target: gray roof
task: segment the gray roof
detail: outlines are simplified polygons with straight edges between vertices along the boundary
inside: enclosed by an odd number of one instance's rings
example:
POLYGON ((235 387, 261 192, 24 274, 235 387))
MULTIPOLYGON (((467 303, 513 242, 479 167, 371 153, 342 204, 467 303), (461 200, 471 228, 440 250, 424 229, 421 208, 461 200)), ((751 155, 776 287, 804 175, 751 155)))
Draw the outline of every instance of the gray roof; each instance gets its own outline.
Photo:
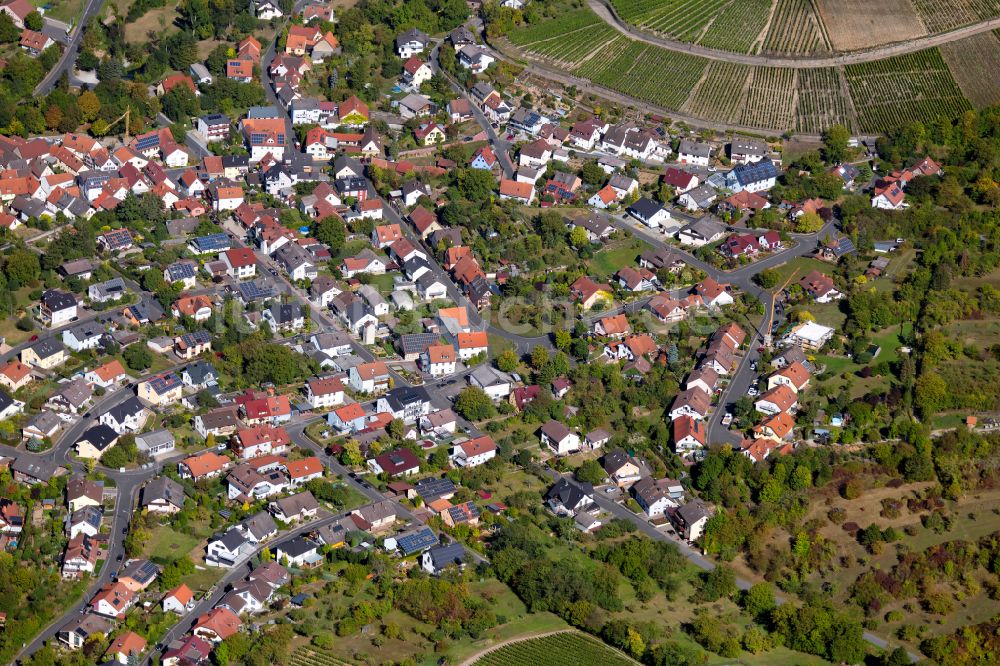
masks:
POLYGON ((466 555, 465 550, 462 544, 458 542, 454 542, 446 545, 433 548, 428 551, 428 555, 431 561, 433 568, 438 571, 450 565, 459 565, 463 563, 466 555))
POLYGON ((469 376, 474 378, 481 386, 490 386, 505 383, 509 384, 513 381, 511 377, 499 370, 487 365, 479 365, 469 376))
POLYGON ((146 506, 155 501, 165 501, 178 507, 183 508, 185 497, 183 486, 169 477, 157 477, 150 481, 142 490, 140 506, 146 506))
POLYGON ((91 525, 95 530, 99 530, 103 514, 102 510, 98 506, 89 505, 80 509, 73 513, 70 519, 70 524, 73 525, 84 523, 91 525))
POLYGON ((147 452, 153 449, 164 445, 173 444, 175 440, 174 436, 169 430, 163 429, 147 432, 135 436, 135 442, 139 451, 147 452))
POLYGON ((97 424, 84 432, 76 444, 83 442, 88 442, 96 449, 102 452, 114 443, 118 439, 119 435, 111 428, 104 424, 97 424))
POLYGON ((30 348, 39 358, 44 360, 53 356, 66 349, 60 339, 53 337, 37 340, 30 348))
POLYGON ((265 512, 260 512, 245 520, 243 524, 244 528, 259 540, 277 531, 277 526, 270 514, 265 512))
POLYGON ((705 504, 696 499, 689 502, 680 507, 677 512, 686 525, 690 525, 702 519, 710 516, 711 512, 705 504))
POLYGON ((709 157, 711 154, 711 147, 709 144, 689 139, 682 139, 679 146, 678 153, 693 155, 700 157, 709 157))
POLYGON ((317 502, 311 491, 304 491, 275 501, 274 504, 280 511, 283 515, 296 515, 303 511, 311 511, 320 508, 317 502))

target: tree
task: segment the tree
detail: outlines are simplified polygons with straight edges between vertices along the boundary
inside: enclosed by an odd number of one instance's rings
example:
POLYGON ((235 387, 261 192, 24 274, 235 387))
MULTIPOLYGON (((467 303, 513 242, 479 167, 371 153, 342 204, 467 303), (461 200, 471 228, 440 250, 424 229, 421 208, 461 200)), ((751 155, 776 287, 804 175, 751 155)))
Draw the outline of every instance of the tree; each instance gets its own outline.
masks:
POLYGON ((89 122, 94 120, 97 116, 101 109, 101 103, 96 94, 92 91, 86 91, 79 96, 77 102, 83 115, 84 121, 89 122))
POLYGON ((342 221, 339 217, 331 215, 319 221, 314 232, 315 237, 321 242, 329 246, 331 250, 334 254, 339 253, 343 247, 346 239, 346 230, 342 221))
POLYGON ((932 370, 927 370, 916 380, 914 398, 915 404, 925 418, 930 418, 942 407, 947 403, 949 393, 948 386, 941 376, 932 370))
POLYGON ((9 255, 4 265, 4 272, 8 280, 12 282, 15 281, 23 286, 33 282, 38 279, 41 271, 41 267, 39 257, 36 253, 26 249, 14 249, 9 255))
POLYGON ((606 471, 596 459, 591 459, 586 461, 577 468, 575 472, 575 476, 577 480, 595 485, 602 484, 607 477, 606 471))
POLYGON ((18 41, 20 32, 17 28, 9 14, 5 12, 0 13, 0 43, 9 43, 18 41))
POLYGON ((576 226, 570 231, 569 238, 570 244, 574 247, 579 249, 580 248, 588 247, 590 244, 589 236, 587 230, 580 226, 576 226))
POLYGON ((519 362, 519 359, 516 353, 512 349, 507 348, 496 357, 495 362, 498 369, 504 372, 511 372, 515 370, 519 362))
POLYGON ((25 27, 36 32, 42 30, 44 26, 44 21, 41 15, 38 11, 32 11, 25 16, 24 21, 25 27))
POLYGON ((364 462, 364 457, 360 449, 360 445, 358 441, 354 439, 350 439, 343 445, 343 449, 340 456, 341 461, 345 466, 354 467, 360 465, 364 462))
POLYGON ((587 185, 591 187, 595 187, 603 183, 607 175, 601 167, 595 160, 591 160, 584 165, 581 171, 581 180, 587 185))
POLYGON ((765 618, 777 606, 773 589, 768 583, 761 582, 753 585, 742 594, 740 601, 740 605, 750 616, 759 621, 765 618))
POLYGON ((847 157, 848 145, 850 138, 850 131, 842 125, 837 124, 830 127, 823 135, 823 153, 824 157, 828 162, 835 163, 841 162, 847 157))
POLYGON ((547 348, 541 345, 537 345, 532 349, 531 356, 531 365, 536 371, 542 369, 549 360, 549 353, 547 348))
POLYGON ((561 329, 554 332, 554 343, 557 349, 564 351, 568 350, 572 343, 572 337, 569 331, 561 329))
POLYGON ((126 348, 123 354, 123 358, 130 369, 137 371, 142 371, 150 367, 152 363, 152 353, 145 345, 137 344, 133 344, 126 348))
POLYGON ((824 223, 821 217, 816 212, 807 212, 797 218, 795 225, 795 231, 801 233, 814 233, 821 230, 824 223))
POLYGON ((474 202, 485 202, 491 198, 496 182, 491 172, 483 169, 470 169, 458 169, 456 176, 456 183, 458 191, 464 198, 474 202))
POLYGON ((776 269, 765 269, 756 275, 756 280, 761 287, 768 290, 775 288, 779 285, 781 279, 781 275, 776 269))
POLYGON ((495 412, 494 406, 490 398, 482 389, 472 386, 468 386, 462 390, 455 401, 455 410, 462 416, 471 421, 479 421, 491 417, 495 412))

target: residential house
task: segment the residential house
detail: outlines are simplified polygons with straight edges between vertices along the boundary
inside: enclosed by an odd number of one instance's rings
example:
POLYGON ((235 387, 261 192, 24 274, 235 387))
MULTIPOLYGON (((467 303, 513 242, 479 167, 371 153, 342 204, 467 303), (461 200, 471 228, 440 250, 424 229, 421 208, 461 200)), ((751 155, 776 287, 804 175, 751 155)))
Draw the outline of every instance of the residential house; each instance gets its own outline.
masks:
POLYGON ((142 488, 139 506, 150 513, 170 515, 178 512, 184 508, 185 495, 183 486, 169 477, 160 476, 152 479, 142 488))
POLYGON ((564 455, 578 451, 581 447, 581 443, 579 435, 575 433, 567 426, 559 421, 550 420, 540 429, 540 437, 542 445, 547 446, 551 449, 558 455, 564 455))
POLYGON ((497 452, 497 446, 492 437, 486 435, 467 440, 454 446, 450 457, 452 464, 458 467, 474 467, 484 464, 495 457, 497 452))

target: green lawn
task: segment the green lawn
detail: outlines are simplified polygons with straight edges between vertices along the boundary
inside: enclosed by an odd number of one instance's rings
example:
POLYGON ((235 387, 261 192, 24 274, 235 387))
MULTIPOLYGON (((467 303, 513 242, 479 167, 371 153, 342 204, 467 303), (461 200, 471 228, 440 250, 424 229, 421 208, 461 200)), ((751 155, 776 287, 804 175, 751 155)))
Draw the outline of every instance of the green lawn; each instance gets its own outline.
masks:
POLYGON ((386 296, 393 291, 394 281, 395 274, 390 273, 385 273, 387 274, 370 276, 369 283, 377 289, 382 295, 386 296))
POLYGON ((153 530, 149 540, 145 545, 144 554, 152 559, 163 560, 173 560, 191 553, 196 547, 199 542, 198 537, 178 532, 169 526, 163 525, 153 530))
POLYGON ((830 275, 833 267, 828 263, 808 257, 794 257, 788 261, 774 268, 774 269, 781 277, 779 286, 784 284, 791 277, 793 282, 804 276, 813 270, 817 270, 827 275, 830 275))
POLYGON ((83 0, 33 0, 33 4, 39 8, 49 6, 45 13, 46 16, 68 23, 74 23, 80 18, 84 4, 83 0))
POLYGON ((649 244, 636 238, 630 238, 626 240, 610 242, 608 246, 598 251, 588 263, 591 274, 596 278, 607 279, 623 267, 635 265, 638 255, 652 248, 649 244))

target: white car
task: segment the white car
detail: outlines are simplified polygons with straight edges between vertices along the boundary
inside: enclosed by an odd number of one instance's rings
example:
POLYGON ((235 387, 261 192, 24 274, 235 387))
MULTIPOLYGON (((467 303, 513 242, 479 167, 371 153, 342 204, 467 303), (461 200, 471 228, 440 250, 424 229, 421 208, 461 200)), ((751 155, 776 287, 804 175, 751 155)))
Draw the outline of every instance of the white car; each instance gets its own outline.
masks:
POLYGON ((729 426, 732 422, 734 417, 732 413, 727 412, 724 416, 721 422, 723 426, 729 426))
POLYGON ((747 394, 748 396, 753 397, 758 395, 758 391, 756 387, 752 386, 748 389, 747 394))

